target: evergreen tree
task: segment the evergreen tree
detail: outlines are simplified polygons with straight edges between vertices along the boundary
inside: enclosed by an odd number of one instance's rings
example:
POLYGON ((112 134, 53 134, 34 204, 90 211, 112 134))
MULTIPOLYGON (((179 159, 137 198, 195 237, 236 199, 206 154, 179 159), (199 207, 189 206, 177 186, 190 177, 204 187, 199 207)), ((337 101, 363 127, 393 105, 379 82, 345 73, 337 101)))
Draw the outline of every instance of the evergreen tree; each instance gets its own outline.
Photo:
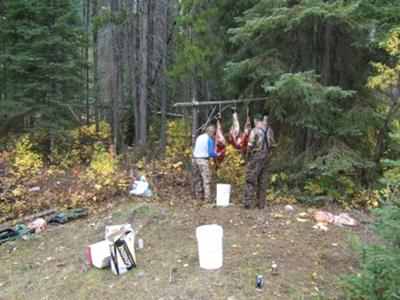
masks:
POLYGON ((396 299, 400 298, 400 232, 399 228, 400 220, 400 150, 400 133, 390 135, 389 149, 396 159, 386 160, 383 162, 386 166, 386 170, 382 179, 387 189, 386 194, 381 207, 374 210, 376 218, 372 228, 381 238, 378 243, 370 244, 360 244, 358 246, 362 253, 360 259, 361 271, 356 275, 348 275, 342 277, 342 288, 346 292, 350 299, 396 299))
POLYGON ((350 196, 354 191, 354 185, 370 182, 374 161, 373 150, 376 139, 370 139, 375 135, 374 128, 380 123, 380 112, 376 109, 381 103, 366 86, 372 56, 377 54, 375 40, 387 31, 388 24, 395 24, 399 19, 392 13, 399 9, 395 1, 325 1, 319 0, 297 1, 283 1, 266 0, 253 2, 253 6, 237 18, 238 26, 229 30, 232 42, 236 50, 227 66, 226 77, 230 90, 238 95, 255 96, 269 94, 271 99, 266 102, 266 109, 270 114, 270 119, 285 144, 280 154, 281 161, 276 166, 278 171, 284 171, 292 175, 301 189, 310 180, 317 181, 321 192, 331 194, 336 197, 350 196))
POLYGON ((80 56, 80 50, 83 46, 82 23, 78 11, 78 3, 73 0, 58 0, 54 1, 32 0, 3 0, 4 17, 1 22, 1 39, 5 46, 0 58, 3 71, 7 78, 5 98, 1 103, 0 130, 13 130, 19 132, 32 129, 53 132, 61 128, 70 127, 79 120, 79 104, 80 72, 83 62, 80 56))

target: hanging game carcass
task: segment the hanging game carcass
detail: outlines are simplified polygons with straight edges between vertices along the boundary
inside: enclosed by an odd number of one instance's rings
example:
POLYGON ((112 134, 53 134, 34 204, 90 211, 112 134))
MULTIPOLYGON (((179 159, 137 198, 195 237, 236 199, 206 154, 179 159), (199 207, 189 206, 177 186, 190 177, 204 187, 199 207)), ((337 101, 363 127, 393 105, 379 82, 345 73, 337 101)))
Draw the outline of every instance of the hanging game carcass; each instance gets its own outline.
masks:
POLYGON ((248 149, 248 145, 251 129, 251 120, 249 114, 249 110, 247 107, 247 110, 246 115, 247 115, 245 124, 244 131, 241 137, 241 148, 243 153, 247 153, 248 149))
POLYGON ((248 144, 251 128, 251 123, 249 114, 249 110, 247 108, 247 117, 244 129, 244 133, 240 134, 240 126, 237 113, 238 112, 234 111, 232 116, 233 120, 233 122, 229 132, 229 136, 230 142, 234 148, 239 149, 237 150, 242 150, 243 153, 246 153, 248 148, 248 144))
POLYGON ((220 115, 218 118, 217 116, 216 127, 216 132, 215 145, 215 149, 214 149, 216 153, 220 153, 220 154, 217 159, 216 159, 218 163, 222 162, 224 158, 226 149, 226 141, 224 136, 223 133, 220 120, 220 115))
POLYGON ((236 111, 233 111, 232 119, 232 125, 229 131, 229 138, 230 142, 234 148, 239 149, 240 149, 241 138, 240 135, 240 126, 237 113, 236 111))

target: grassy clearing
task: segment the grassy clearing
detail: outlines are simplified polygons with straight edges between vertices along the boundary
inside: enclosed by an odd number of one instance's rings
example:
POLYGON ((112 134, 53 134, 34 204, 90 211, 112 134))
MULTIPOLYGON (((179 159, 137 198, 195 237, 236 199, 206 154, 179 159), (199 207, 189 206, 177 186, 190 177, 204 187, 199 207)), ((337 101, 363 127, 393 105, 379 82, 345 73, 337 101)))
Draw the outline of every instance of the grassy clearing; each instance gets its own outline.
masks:
MULTIPOLYGON (((342 296, 335 284, 336 275, 355 271, 357 267, 356 256, 349 247, 348 233, 353 233, 363 240, 368 239, 369 232, 364 225, 354 229, 331 226, 329 232, 319 232, 312 229, 313 222, 297 223, 295 214, 285 215, 281 206, 269 208, 265 211, 248 211, 233 207, 223 209, 193 205, 193 202, 172 206, 166 204, 137 202, 137 198, 122 202, 108 212, 57 227, 51 227, 27 241, 10 242, 0 246, 2 264, 0 270, 1 299, 111 299, 120 297, 127 299, 226 299, 304 299, 337 299, 342 296), (99 270, 88 265, 86 246, 103 238, 105 224, 131 223, 137 232, 137 237, 145 240, 145 249, 137 252, 138 268, 120 277, 114 276, 109 269, 99 270), (218 223, 224 228, 224 267, 218 270, 206 271, 199 268, 195 230, 198 225, 218 223), (262 291, 255 290, 255 279, 257 274, 264 274, 265 286, 262 291), (280 275, 274 277, 268 272, 272 259, 278 262, 280 275), (277 218, 273 217, 278 213, 284 216, 277 218)), ((298 206, 297 212, 304 211, 298 206)), ((363 218, 361 213, 356 217, 363 218)))

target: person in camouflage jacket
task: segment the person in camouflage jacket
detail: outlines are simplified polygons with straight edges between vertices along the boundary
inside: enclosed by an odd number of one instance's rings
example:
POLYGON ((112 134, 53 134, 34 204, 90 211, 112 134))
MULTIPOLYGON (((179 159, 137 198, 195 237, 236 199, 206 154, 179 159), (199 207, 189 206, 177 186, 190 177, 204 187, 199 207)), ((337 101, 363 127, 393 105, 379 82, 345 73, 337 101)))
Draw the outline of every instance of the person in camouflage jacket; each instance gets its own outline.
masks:
POLYGON ((256 114, 254 117, 255 126, 251 131, 249 141, 249 156, 246 171, 245 202, 242 207, 249 209, 257 207, 261 209, 265 207, 265 202, 269 169, 270 156, 269 151, 270 148, 275 147, 275 142, 272 129, 268 126, 266 116, 263 118, 261 114, 256 114))

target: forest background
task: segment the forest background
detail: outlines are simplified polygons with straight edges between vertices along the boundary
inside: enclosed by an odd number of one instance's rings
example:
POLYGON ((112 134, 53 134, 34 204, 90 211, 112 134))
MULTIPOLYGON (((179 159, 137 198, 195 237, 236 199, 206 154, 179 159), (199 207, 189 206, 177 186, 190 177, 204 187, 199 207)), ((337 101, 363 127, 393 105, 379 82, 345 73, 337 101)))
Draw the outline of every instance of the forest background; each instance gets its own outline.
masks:
MULTIPOLYGON (((278 141, 278 148, 273 151, 271 186, 268 200, 273 201, 282 197, 310 204, 337 202, 346 207, 359 206, 380 207, 380 219, 386 222, 384 227, 395 228, 399 218, 400 148, 400 45, 400 6, 397 0, 156 0, 0 0, 0 182, 2 197, 0 204, 2 221, 28 212, 22 181, 31 176, 70 171, 96 181, 96 190, 110 184, 109 174, 121 169, 131 170, 141 169, 152 161, 156 168, 186 172, 190 170, 192 127, 197 129, 217 112, 222 112, 224 131, 228 131, 232 121, 229 107, 210 106, 198 109, 172 107, 176 102, 267 97, 263 102, 246 102, 236 106, 243 125, 247 106, 252 114, 258 111, 267 113, 278 141)), ((244 182, 244 159, 239 153, 229 146, 226 160, 217 172, 218 179, 241 187, 244 182)), ((393 259, 399 260, 397 235, 386 236, 389 241, 390 257, 386 266, 395 266, 393 259)), ((366 267, 375 263, 371 258, 366 267)), ((354 292, 354 284, 348 289, 354 292)))
MULTIPOLYGON (((333 198, 343 202, 356 201, 360 194, 380 188, 380 179, 399 153, 399 27, 400 9, 397 1, 313 1, 205 1, 140 1, 136 0, 84 1, 15 1, 1 0, 0 65, 2 78, 0 88, 0 148, 14 164, 17 172, 25 173, 46 164, 67 167, 90 164, 94 152, 105 151, 113 144, 117 153, 131 153, 131 163, 150 153, 158 157, 180 153, 189 154, 191 143, 192 111, 187 109, 176 110, 171 105, 181 101, 267 97, 266 102, 248 103, 237 107, 243 125, 247 105, 251 112, 260 111, 267 113, 278 138, 280 147, 274 152, 273 177, 274 186, 280 191, 300 193, 304 201, 323 202, 333 198)), ((197 111, 195 128, 204 123, 216 107, 207 107, 197 111)), ((225 133, 231 124, 230 110, 223 108, 225 133)), ((225 168, 239 169, 233 163, 227 162, 225 168)), ((243 163, 241 159, 232 160, 243 163)))

